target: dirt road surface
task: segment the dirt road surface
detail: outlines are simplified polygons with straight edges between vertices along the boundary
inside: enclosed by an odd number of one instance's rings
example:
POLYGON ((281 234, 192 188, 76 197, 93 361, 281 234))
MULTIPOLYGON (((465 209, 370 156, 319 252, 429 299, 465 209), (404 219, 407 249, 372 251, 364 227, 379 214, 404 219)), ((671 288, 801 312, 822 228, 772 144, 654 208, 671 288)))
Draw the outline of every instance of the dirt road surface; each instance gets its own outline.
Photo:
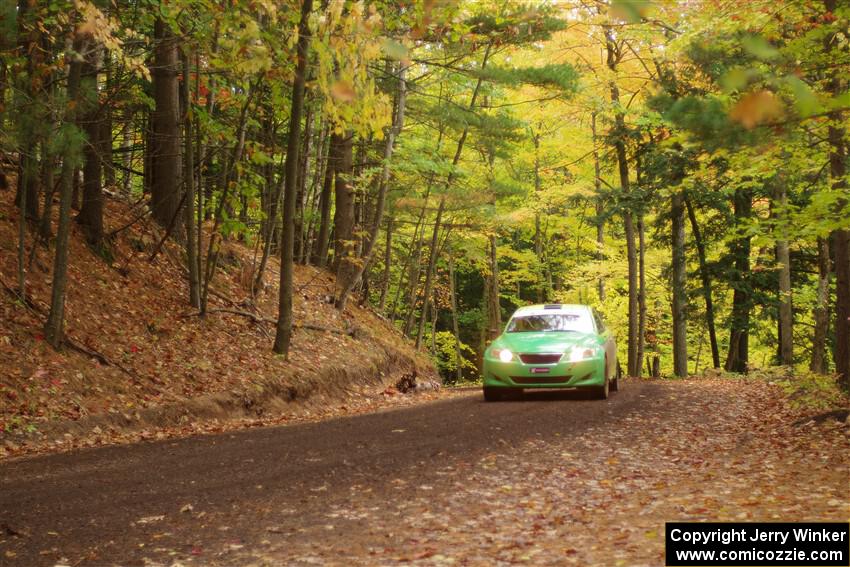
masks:
POLYGON ((850 501, 850 439, 847 428, 837 422, 800 422, 769 384, 746 380, 694 380, 677 382, 629 382, 607 401, 594 401, 577 392, 527 394, 524 400, 485 404, 479 392, 471 391, 407 408, 320 422, 105 448, 0 462, 0 565, 486 565, 663 565, 664 521, 847 521, 850 501))

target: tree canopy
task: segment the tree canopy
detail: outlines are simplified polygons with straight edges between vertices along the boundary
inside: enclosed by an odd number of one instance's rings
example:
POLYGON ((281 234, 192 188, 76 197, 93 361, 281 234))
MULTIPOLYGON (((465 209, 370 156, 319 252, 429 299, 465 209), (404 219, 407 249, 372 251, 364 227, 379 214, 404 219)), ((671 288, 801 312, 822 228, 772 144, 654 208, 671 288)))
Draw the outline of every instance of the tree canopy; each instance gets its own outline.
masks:
POLYGON ((102 223, 105 198, 144 202, 163 235, 185 247, 187 302, 203 315, 225 240, 241 240, 258 250, 246 284, 253 296, 270 292, 267 258, 281 255, 280 316, 275 351, 287 355, 293 327, 291 266, 298 263, 325 267, 337 276, 334 304, 343 312, 350 300, 370 305, 431 354, 447 380, 476 380, 483 350, 517 306, 533 303, 584 303, 596 306, 619 336, 621 362, 629 375, 692 374, 713 367, 738 372, 778 363, 836 375, 850 388, 850 230, 847 117, 850 106, 850 4, 842 0, 772 2, 725 0, 565 0, 525 3, 500 0, 321 0, 169 0, 4 1, 0 20, 0 152, 15 167, 20 214, 18 292, 26 299, 27 255, 37 245, 55 249, 52 301, 45 336, 61 348, 70 221, 79 222, 93 253, 110 262, 110 229, 102 223))

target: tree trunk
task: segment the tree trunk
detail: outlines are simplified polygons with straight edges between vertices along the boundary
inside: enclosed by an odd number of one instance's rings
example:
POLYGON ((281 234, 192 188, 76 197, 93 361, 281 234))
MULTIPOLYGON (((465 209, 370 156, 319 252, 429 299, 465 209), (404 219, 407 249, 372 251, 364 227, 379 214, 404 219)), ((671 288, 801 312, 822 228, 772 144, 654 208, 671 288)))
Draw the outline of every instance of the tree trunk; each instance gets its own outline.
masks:
MULTIPOLYGON (((77 110, 79 103, 81 64, 78 60, 72 58, 69 67, 67 86, 67 100, 76 103, 66 105, 62 128, 67 130, 69 135, 63 137, 66 143, 62 153, 63 157, 61 173, 59 218, 55 248, 55 254, 52 278, 51 303, 45 327, 45 340, 58 350, 64 340, 64 312, 68 262, 71 202, 73 190, 73 180, 76 168, 80 160, 80 149, 75 137, 70 131, 76 128, 77 110)), ((73 42, 73 48, 76 53, 83 53, 89 38, 77 34, 73 42)))
MULTIPOLYGON (((41 143, 41 154, 40 174, 43 197, 43 207, 40 215, 38 232, 40 240, 47 243, 52 234, 52 218, 53 200, 56 188, 54 180, 56 171, 56 150, 51 143, 41 143)), ((49 71, 44 80, 47 85, 39 94, 46 109, 43 115, 46 128, 51 132, 55 132, 59 129, 60 111, 55 103, 58 87, 55 78, 59 70, 49 71)))
MULTIPOLYGON (((751 305, 750 260, 751 245, 749 236, 740 236, 732 243, 732 250, 735 260, 735 269, 732 281, 733 291, 733 302, 730 320, 730 332, 729 349, 725 365, 725 369, 730 372, 744 373, 748 372, 748 343, 751 305)), ((734 196, 734 210, 736 228, 740 228, 751 216, 752 206, 752 197, 750 191, 746 189, 737 189, 734 196)))
POLYGON ((392 249, 392 241, 394 225, 394 220, 391 215, 387 220, 386 237, 384 256, 384 272, 382 277, 379 303, 378 310, 384 312, 386 305, 386 301, 391 273, 392 249))
MULTIPOLYGON (((196 200, 195 222, 196 244, 196 258, 199 286, 202 290, 204 283, 202 278, 203 272, 204 260, 202 252, 203 248, 203 225, 205 204, 203 186, 204 188, 204 165, 206 161, 206 146, 203 142, 204 134, 199 120, 193 129, 196 138, 194 141, 197 159, 197 171, 192 171, 196 176, 197 182, 195 186, 196 200)), ((200 55, 196 50, 195 55, 195 67, 196 71, 194 87, 195 100, 199 102, 201 98, 201 72, 202 68, 200 55)), ((199 310, 205 307, 201 298, 199 310)), ((210 92, 207 99, 212 98, 212 92, 210 92)), ((199 296, 204 292, 199 291, 199 296)))
POLYGON ((341 141, 340 154, 335 173, 334 188, 335 207, 333 224, 334 240, 334 252, 332 268, 338 278, 344 277, 344 273, 349 267, 348 259, 354 256, 355 198, 352 175, 353 157, 353 132, 348 132, 341 141))
POLYGON ((113 162, 113 105, 110 101, 113 96, 113 89, 115 89, 111 55, 107 50, 103 50, 103 59, 102 63, 104 69, 106 90, 105 97, 107 101, 103 110, 103 116, 101 122, 101 144, 102 142, 101 159, 105 185, 113 190, 116 183, 115 168, 113 162))
POLYGON ((219 177, 220 194, 214 215, 214 220, 208 241, 206 259, 206 264, 202 272, 203 276, 201 283, 201 302, 200 313, 205 314, 207 310, 209 290, 217 268, 218 258, 220 247, 218 243, 219 228, 224 219, 224 211, 229 199, 229 193, 232 186, 236 186, 238 181, 237 167, 242 158, 245 144, 246 132, 248 121, 248 112, 254 97, 261 83, 261 76, 250 87, 240 112, 240 116, 237 128, 236 140, 229 157, 223 160, 225 162, 219 177))
POLYGON ((395 321, 400 297, 405 290, 409 299, 407 303, 408 309, 406 320, 403 329, 403 335, 408 336, 412 327, 412 318, 415 311, 416 289, 419 281, 421 253, 425 228, 423 223, 427 208, 430 195, 431 188, 430 181, 426 190, 425 201, 420 211, 404 264, 400 272, 398 283, 390 314, 390 320, 395 321))
POLYGON ((390 174, 390 165, 394 149, 395 140, 403 128, 406 96, 406 87, 405 74, 406 68, 402 65, 399 70, 398 77, 399 83, 394 112, 394 121, 386 135, 382 169, 376 201, 374 218, 368 240, 366 242, 359 264, 353 267, 352 273, 337 283, 343 285, 336 302, 337 309, 343 310, 349 295, 368 268, 372 258, 379 232, 383 219, 386 197, 390 174))
POLYGON ((295 218, 295 257, 299 262, 304 255, 305 238, 304 229, 304 217, 307 182, 309 176, 310 162, 311 143, 313 135, 313 115, 311 106, 307 105, 304 122, 305 126, 303 136, 302 147, 300 155, 299 172, 297 183, 297 188, 295 218))
POLYGON ((328 151, 330 143, 329 129, 323 116, 320 121, 317 144, 314 174, 310 184, 309 213, 309 222, 306 228, 305 244, 303 262, 307 265, 312 264, 315 257, 314 250, 316 239, 316 232, 320 208, 319 202, 321 195, 321 186, 328 159, 328 151))
POLYGON ((452 326, 452 331, 455 339, 456 359, 456 373, 455 377, 457 382, 463 381, 463 361, 462 344, 460 338, 459 324, 457 312, 458 308, 457 301, 455 273, 454 270, 454 259, 450 253, 448 259, 451 310, 452 326))
MULTIPOLYGON (((428 178, 422 207, 419 214, 411 242, 411 246, 403 268, 400 273, 399 282, 389 318, 394 321, 396 315, 404 277, 408 275, 409 289, 408 311, 403 331, 404 336, 409 336, 412 327, 416 304, 416 295, 419 279, 421 254, 425 227, 424 222, 435 177, 433 171, 428 178)), ((443 142, 444 128, 440 126, 435 153, 439 154, 443 142)))
POLYGON ((686 310, 687 306, 686 283, 685 238, 685 217, 684 196, 681 190, 673 194, 672 199, 672 304, 674 374, 679 377, 684 377, 688 376, 687 347, 687 327, 686 310))
POLYGON ((689 200, 686 195, 685 202, 687 212, 690 222, 694 241, 697 248, 700 274, 705 305, 706 323, 708 328, 713 368, 717 369, 720 368, 720 359, 718 343, 716 333, 715 319, 712 296, 710 275, 708 271, 705 246, 701 236, 701 233, 694 210, 689 200))
POLYGON ((25 228, 25 218, 36 222, 39 218, 38 201, 38 162, 36 152, 39 140, 35 130, 38 121, 36 99, 43 94, 38 92, 33 86, 37 81, 38 76, 44 72, 40 67, 44 64, 39 45, 41 33, 39 29, 40 22, 36 22, 31 13, 36 3, 31 0, 18 0, 17 26, 19 41, 18 50, 19 56, 26 60, 26 72, 18 74, 16 98, 16 116, 20 133, 18 182, 15 203, 25 214, 20 223, 25 228))
POLYGON ((826 374, 828 370, 828 364, 826 354, 826 346, 830 320, 829 306, 830 276, 831 272, 829 242, 827 238, 818 238, 817 242, 818 248, 818 280, 816 305, 814 311, 814 333, 812 345, 812 356, 810 364, 810 371, 820 374, 826 374))
POLYGON ((152 72, 155 108, 152 112, 151 155, 151 206, 153 218, 163 227, 170 226, 178 213, 180 198, 179 181, 182 175, 180 142, 181 138, 178 74, 179 70, 178 53, 178 41, 169 27, 162 19, 156 19, 154 26, 154 31, 156 43, 154 51, 154 64, 152 72))
POLYGON ((131 167, 134 153, 133 148, 132 128, 133 114, 129 109, 128 113, 122 128, 122 141, 121 145, 122 155, 122 164, 124 168, 122 175, 121 193, 124 198, 129 200, 131 195, 131 167))
POLYGON ((497 240, 495 234, 491 234, 488 239, 488 261, 489 273, 485 279, 486 291, 485 296, 487 300, 487 331, 486 338, 488 342, 494 340, 502 333, 499 275, 499 271, 497 257, 497 240))
POLYGON ((184 171, 183 176, 185 195, 184 213, 186 233, 186 247, 189 278, 189 302, 191 306, 200 309, 200 282, 199 265, 197 256, 198 252, 195 232, 194 211, 195 196, 194 157, 193 115, 189 93, 190 67, 189 52, 184 48, 182 55, 183 79, 181 83, 181 91, 184 131, 184 171))
POLYGON ((431 301, 431 346, 430 350, 432 358, 437 356, 437 331, 436 327, 439 315, 439 307, 437 301, 436 287, 434 290, 434 294, 431 301))
POLYGON ((101 250, 103 243, 103 201, 102 178, 102 154, 104 131, 102 123, 103 113, 99 104, 98 81, 103 49, 99 46, 91 46, 82 65, 80 90, 83 103, 81 123, 87 139, 83 147, 84 162, 83 169, 82 206, 76 220, 82 227, 88 243, 94 250, 101 250))
POLYGON ((777 239, 775 253, 779 272, 778 277, 779 312, 778 323, 779 346, 778 355, 780 365, 793 366, 793 319, 790 258, 789 243, 787 239, 787 190, 784 181, 781 177, 775 181, 774 194, 774 207, 779 209, 777 217, 781 237, 777 239))
MULTIPOLYGON (((836 276, 835 321, 835 340, 834 359, 839 383, 846 390, 850 390, 850 230, 834 230, 831 236, 831 245, 834 252, 834 268, 836 276)), ((840 179, 836 174, 832 179, 840 179)))
MULTIPOLYGON (((408 282, 409 288, 407 306, 408 310, 403 331, 404 336, 410 336, 416 317, 416 309, 418 298, 418 288, 421 275, 421 270, 422 250, 424 241, 425 227, 424 224, 417 239, 415 236, 414 254, 411 256, 411 260, 408 282)), ((423 217, 425 208, 428 200, 423 208, 423 217)))
MULTIPOLYGON (((593 112, 591 116, 591 123, 594 165, 594 179, 596 215, 596 239, 597 251, 596 256, 597 260, 601 265, 605 258, 604 251, 604 221, 601 219, 604 212, 604 203, 601 188, 601 172, 598 148, 596 122, 597 113, 593 112)), ((597 285, 599 301, 604 302, 606 298, 605 287, 605 279, 600 275, 597 285)))
POLYGON ((439 232, 441 225, 441 221, 445 206, 445 196, 441 196, 438 207, 431 240, 431 245, 428 264, 426 270, 426 276, 423 293, 423 307, 415 342, 415 347, 418 351, 421 345, 424 328, 424 323, 428 309, 432 287, 432 284, 438 251, 439 232))
MULTIPOLYGON (((834 357, 839 383, 845 391, 850 391, 850 229, 835 229, 831 235, 831 245, 834 256, 834 268, 836 276, 835 327, 835 336, 836 340, 834 357)), ((845 178, 847 172, 847 150, 845 138, 845 119, 843 110, 835 110, 829 113, 829 124, 828 129, 830 176, 833 188, 844 191, 846 196, 847 182, 845 178)), ((828 91, 836 98, 846 91, 847 86, 846 75, 838 66, 830 70, 828 91)), ((837 205, 836 218, 847 217, 848 199, 844 198, 837 205)), ((827 56, 838 44, 834 33, 824 39, 827 56)), ((824 5, 827 12, 834 14, 836 10, 837 0, 824 0, 824 5)))
MULTIPOLYGON (((5 131, 6 125, 6 107, 5 103, 7 94, 8 84, 8 63, 4 57, 0 61, 0 131, 5 131)), ((17 7, 14 2, 7 2, 0 4, 0 20, 8 22, 15 20, 17 13, 17 7)), ((0 39, 0 51, 4 52, 14 49, 14 44, 9 36, 4 34, 0 39)), ((0 188, 5 189, 5 176, 4 172, 0 171, 0 188)))
POLYGON ((81 207, 81 188, 82 184, 81 175, 81 171, 79 167, 77 167, 73 174, 72 191, 72 208, 76 211, 80 211, 81 207))
MULTIPOLYGON (((627 251, 628 273, 628 360, 627 367, 629 376, 638 376, 641 370, 636 366, 639 362, 638 357, 639 308, 638 297, 638 263, 635 242, 635 235, 632 212, 627 209, 623 213, 627 251)), ((626 128, 623 111, 620 107, 620 101, 619 90, 615 80, 611 80, 610 85, 610 96, 615 109, 614 144, 617 160, 621 189, 627 196, 630 192, 629 170, 625 144, 626 128)), ((605 26, 607 61, 607 65, 611 71, 616 73, 617 66, 621 58, 621 53, 615 42, 611 26, 605 26)))
MULTIPOLYGON (((261 233, 263 244, 261 259, 255 273, 251 291, 253 298, 264 287, 263 280, 265 268, 272 251, 276 230, 279 225, 278 220, 279 205, 282 192, 284 175, 282 172, 280 183, 275 178, 275 164, 271 162, 264 165, 264 187, 261 194, 263 205, 264 218, 261 224, 261 233)), ((268 148, 269 155, 273 156, 276 152, 276 129, 271 108, 267 107, 263 127, 265 142, 268 148)))
POLYGON ((645 234, 645 223, 642 213, 638 218, 638 279, 639 283, 638 304, 638 348, 636 365, 638 373, 637 377, 642 377, 644 355, 645 357, 646 341, 647 309, 646 306, 646 278, 645 253, 646 249, 645 234))
POLYGON ((285 178, 283 212, 283 238, 281 254, 281 263, 279 313, 273 350, 288 357, 290 347, 293 323, 292 318, 294 235, 294 224, 298 159, 301 117, 303 107, 307 62, 307 53, 310 37, 308 21, 312 7, 312 0, 303 0, 298 32, 297 53, 297 64, 293 83, 288 142, 285 166, 285 178))
MULTIPOLYGON (((543 250, 544 250, 543 239, 541 228, 541 215, 539 209, 540 202, 536 201, 537 209, 535 212, 534 252, 539 266, 539 270, 537 276, 537 287, 536 291, 537 303, 545 303, 548 299, 549 290, 547 286, 548 281, 546 277, 546 268, 543 250)), ((539 200, 539 195, 541 190, 540 167, 540 134, 539 133, 532 133, 532 139, 534 146, 534 190, 535 198, 539 200)))
MULTIPOLYGON (((42 241, 48 241, 52 234, 52 219, 53 201, 55 193, 55 171, 56 161, 53 148, 50 148, 50 143, 43 146, 41 170, 41 177, 44 196, 43 197, 43 206, 39 223, 39 236, 42 241)), ((58 129, 58 124, 51 111, 49 115, 49 119, 52 129, 58 129)), ((54 97, 52 92, 49 96, 52 101, 54 97)), ((51 86, 51 91, 55 88, 51 86)))
MULTIPOLYGON (((638 262, 635 241, 635 232, 632 213, 628 211, 623 213, 627 251, 628 273, 628 338, 628 358, 630 369, 629 376, 637 376, 640 371, 637 367, 638 361, 637 352, 638 348, 639 322, 638 273, 638 262)), ((621 185, 628 186, 628 166, 626 160, 624 143, 617 142, 617 151, 620 173, 621 185)))
POLYGON ((320 215, 318 236, 314 242, 313 259, 312 264, 323 268, 327 266, 330 237, 330 221, 331 205, 333 197, 333 185, 337 167, 340 160, 343 140, 340 135, 332 132, 330 140, 323 184, 320 196, 320 215))

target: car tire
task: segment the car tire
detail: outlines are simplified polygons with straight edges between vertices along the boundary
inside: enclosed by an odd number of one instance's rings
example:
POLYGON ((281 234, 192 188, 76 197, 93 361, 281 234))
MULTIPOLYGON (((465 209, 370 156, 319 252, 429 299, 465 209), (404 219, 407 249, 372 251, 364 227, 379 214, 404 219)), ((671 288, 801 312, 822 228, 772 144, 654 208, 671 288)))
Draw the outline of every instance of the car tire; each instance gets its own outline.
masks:
POLYGON ((485 402, 494 402, 501 401, 503 398, 502 393, 499 389, 485 386, 483 389, 483 394, 485 402))
POLYGON ((618 361, 617 363, 615 378, 610 384, 610 391, 615 392, 619 391, 619 380, 621 376, 621 368, 618 361))

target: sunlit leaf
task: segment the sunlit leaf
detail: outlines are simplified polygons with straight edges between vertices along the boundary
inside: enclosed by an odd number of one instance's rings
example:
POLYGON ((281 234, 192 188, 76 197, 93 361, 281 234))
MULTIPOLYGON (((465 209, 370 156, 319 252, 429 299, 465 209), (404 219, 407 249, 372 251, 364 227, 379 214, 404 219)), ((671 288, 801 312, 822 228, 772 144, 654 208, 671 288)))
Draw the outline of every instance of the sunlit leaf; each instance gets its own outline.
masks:
POLYGON ((614 0, 611 4, 611 15, 619 19, 634 23, 639 22, 648 12, 652 4, 651 0, 614 0))
POLYGON ((800 115, 807 116, 814 114, 820 111, 822 107, 817 97, 808 85, 798 77, 792 75, 786 78, 786 82, 793 91, 795 100, 795 105, 800 115))
POLYGON ((741 44, 746 51, 755 57, 764 60, 771 60, 776 58, 779 54, 778 50, 768 42, 761 36, 753 35, 751 36, 747 36, 742 39, 741 44))
POLYGON ((330 92, 333 98, 339 102, 352 102, 356 97, 356 92, 351 84, 346 81, 341 80, 335 82, 331 87, 330 92))
POLYGON ((780 100, 771 92, 762 90, 747 94, 735 105, 730 113, 730 118, 740 123, 746 128, 751 129, 759 125, 777 118, 781 116, 783 112, 783 106, 780 100))

